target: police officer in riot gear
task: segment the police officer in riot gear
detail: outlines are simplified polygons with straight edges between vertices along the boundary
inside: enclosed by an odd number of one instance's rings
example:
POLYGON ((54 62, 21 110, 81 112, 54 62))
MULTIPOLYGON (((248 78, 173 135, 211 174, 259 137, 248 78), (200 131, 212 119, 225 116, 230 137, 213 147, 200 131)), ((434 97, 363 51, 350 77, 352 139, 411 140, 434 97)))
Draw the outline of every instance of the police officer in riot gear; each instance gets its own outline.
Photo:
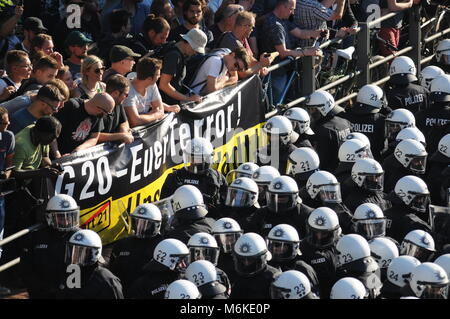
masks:
MULTIPOLYGON (((385 237, 386 231, 386 219, 381 209, 378 205, 371 203, 364 203, 357 207, 354 213, 353 218, 353 232, 360 235, 369 241, 375 238, 380 237, 385 237)), ((392 241, 397 245, 399 244, 392 240, 392 241)))
POLYGON ((228 184, 232 183, 236 178, 243 177, 252 178, 253 173, 260 167, 256 164, 251 162, 246 162, 241 164, 234 170, 232 170, 227 174, 226 179, 228 184))
POLYGON ((391 203, 386 199, 387 195, 383 192, 384 182, 384 171, 380 164, 376 160, 368 158, 360 159, 355 162, 351 170, 351 177, 344 182, 345 193, 344 204, 348 207, 350 211, 355 211, 362 203, 372 203, 378 205, 383 211, 391 207, 391 203))
POLYGON ((441 137, 446 134, 444 126, 450 122, 450 75, 442 75, 437 77, 431 82, 430 93, 430 97, 429 97, 431 104, 429 108, 416 114, 417 126, 424 134, 426 137, 434 131, 442 132, 441 137))
POLYGON ((266 193, 269 185, 273 179, 279 177, 280 175, 279 171, 275 168, 271 166, 265 165, 267 166, 262 166, 257 169, 253 174, 252 178, 256 183, 258 187, 258 203, 261 208, 267 205, 266 193))
POLYGON ((380 137, 384 136, 384 125, 385 117, 384 113, 388 113, 392 110, 387 110, 387 101, 384 93, 382 89, 376 85, 368 84, 360 88, 356 100, 356 104, 347 111, 346 110, 345 118, 351 122, 351 126, 352 132, 357 132, 365 134, 369 138, 373 155, 375 159, 380 160, 382 151, 385 147, 384 140, 380 137))
POLYGON ((278 224, 288 224, 294 227, 300 236, 304 235, 306 233, 305 222, 309 214, 313 210, 308 206, 304 205, 299 195, 299 191, 295 180, 288 176, 281 176, 274 179, 269 185, 267 193, 267 206, 260 209, 254 213, 249 223, 254 226, 255 232, 265 237, 266 237, 271 229, 278 224))
POLYGON ((251 232, 243 235, 238 239, 233 249, 233 254, 235 269, 238 275, 231 291, 230 299, 270 299, 270 286, 280 271, 266 263, 271 260, 271 255, 267 248, 266 243, 260 235, 251 232))
POLYGON ((259 191, 258 186, 253 180, 247 177, 239 177, 232 182, 228 187, 227 194, 223 207, 220 213, 220 217, 229 217, 237 221, 243 230, 247 232, 253 229, 253 225, 251 223, 251 216, 260 208, 258 202, 258 195, 259 191))
POLYGON ((199 290, 195 284, 188 280, 182 279, 178 279, 169 284, 164 294, 164 299, 201 299, 202 296, 199 290))
POLYGON ((319 155, 311 148, 305 147, 301 147, 296 149, 289 155, 287 167, 286 174, 294 178, 297 183, 299 189, 306 186, 306 183, 309 177, 315 172, 319 170, 320 162, 319 155))
POLYGON ((299 247, 300 243, 300 239, 297 230, 290 225, 284 224, 280 224, 273 227, 266 238, 268 250, 272 253, 272 258, 269 262, 270 265, 281 270, 281 271, 296 270, 306 275, 311 286, 312 291, 317 295, 319 295, 319 284, 316 272, 311 266, 299 258, 302 255, 299 247))
POLYGON ((185 278, 195 284, 201 294, 201 299, 228 299, 227 288, 223 285, 217 280, 218 275, 215 267, 210 261, 204 260, 197 260, 189 265, 186 270, 185 278))
POLYGON ((380 290, 382 286, 380 269, 377 263, 371 255, 370 247, 367 241, 361 236, 357 234, 348 234, 340 238, 336 244, 336 249, 339 261, 339 262, 336 274, 338 278, 353 277, 361 281, 369 293, 369 298, 374 299, 380 294, 380 290))
POLYGON ((351 222, 352 214, 348 208, 343 204, 342 199, 340 184, 334 175, 326 171, 319 170, 311 175, 307 182, 306 187, 300 191, 300 195, 304 201, 305 204, 313 208, 323 207, 324 206, 333 209, 339 217, 339 223, 344 233, 348 233, 351 228, 351 222))
POLYGON ((319 299, 317 295, 313 291, 312 293, 311 284, 307 276, 301 272, 296 270, 288 270, 283 272, 275 278, 270 287, 271 299, 319 299))
POLYGON ((399 256, 399 250, 396 243, 392 240, 388 238, 384 237, 376 237, 368 242, 371 250, 371 255, 375 260, 377 262, 380 269, 381 278, 381 282, 385 282, 387 275, 387 269, 389 265, 393 259, 399 256))
POLYGON ((387 277, 383 284, 380 297, 388 299, 399 299, 402 295, 401 289, 407 285, 408 285, 412 270, 422 263, 414 257, 406 255, 396 257, 392 260, 387 269, 387 277))
POLYGON ((333 284, 336 280, 335 274, 338 261, 335 248, 335 245, 341 233, 341 229, 339 225, 339 220, 336 214, 332 209, 325 207, 321 207, 314 210, 308 217, 306 226, 307 232, 306 238, 300 242, 300 250, 302 253, 300 259, 311 265, 316 272, 319 281, 320 293, 320 297, 324 299, 328 298, 333 284))
POLYGON ((403 296, 414 296, 423 299, 447 299, 448 295, 448 291, 449 279, 444 269, 440 266, 434 263, 429 262, 425 262, 413 269, 411 273, 411 278, 408 285, 405 286, 402 290, 403 296))
POLYGON ((80 214, 79 207, 76 202, 71 196, 63 194, 59 194, 52 197, 48 202, 46 208, 45 217, 47 224, 43 229, 30 233, 23 243, 21 255, 21 261, 19 265, 22 279, 28 291, 30 299, 49 299, 54 298, 59 289, 59 285, 61 281, 66 275, 65 255, 66 245, 66 241, 78 230, 80 214))
POLYGON ((345 140, 347 135, 351 132, 351 123, 347 120, 343 118, 345 113, 344 109, 336 105, 333 97, 329 92, 318 90, 310 95, 306 103, 306 106, 312 121, 312 128, 315 133, 313 144, 321 160, 321 167, 323 170, 334 171, 338 164, 338 160, 337 155, 339 147, 345 140))
POLYGON ((441 187, 445 184, 445 180, 449 178, 443 176, 443 172, 450 164, 450 134, 446 134, 440 141, 437 149, 431 157, 429 161, 428 171, 425 179, 429 188, 431 196, 431 202, 436 205, 443 206, 448 206, 448 190, 441 187))
POLYGON ((407 139, 400 142, 395 149, 394 154, 390 155, 383 163, 386 179, 384 185, 385 192, 390 192, 395 186, 398 180, 404 176, 409 175, 415 175, 424 176, 426 169, 426 165, 428 154, 423 144, 415 140, 407 139))
POLYGON ((414 114, 421 110, 428 108, 428 97, 429 91, 425 88, 412 82, 418 81, 417 76, 416 78, 417 70, 413 60, 406 56, 399 56, 394 59, 391 64, 389 70, 390 78, 385 88, 386 97, 388 101, 388 105, 393 109, 404 108, 409 110, 414 114))
POLYGON ((396 184, 395 188, 388 196, 393 206, 384 212, 387 219, 386 235, 395 239, 396 241, 401 242, 408 233, 412 230, 419 229, 427 232, 431 232, 431 226, 424 220, 427 220, 426 212, 428 208, 430 194, 427 186, 423 180, 415 176, 410 175, 401 178, 396 184))
POLYGON ((183 160, 185 164, 184 168, 176 170, 168 175, 161 190, 161 199, 168 197, 175 193, 178 187, 185 185, 193 185, 199 189, 203 195, 204 202, 207 206, 208 211, 212 218, 219 211, 225 197, 227 184, 225 178, 222 174, 212 167, 214 150, 212 144, 204 138, 196 137, 187 142, 186 146, 183 150, 183 160))
POLYGON ((411 127, 415 127, 416 123, 415 118, 412 112, 406 109, 396 109, 387 115, 385 122, 385 131, 384 135, 385 141, 385 148, 382 152, 383 159, 387 157, 392 154, 396 146, 396 138, 399 132, 405 128, 411 127))
POLYGON ((373 158, 370 147, 370 144, 367 144, 357 139, 351 139, 344 142, 340 147, 338 153, 339 163, 337 168, 334 174, 337 179, 341 185, 351 176, 351 171, 354 164, 358 159, 367 158, 373 158))
POLYGON ((129 298, 136 299, 162 299, 167 288, 167 286, 175 280, 179 279, 180 274, 184 273, 187 266, 187 262, 189 251, 186 245, 177 239, 169 238, 161 241, 155 248, 153 252, 153 258, 143 267, 143 275, 136 279, 129 290, 129 298))
POLYGON ((101 265, 102 261, 102 242, 99 235, 94 231, 86 229, 82 229, 73 234, 67 242, 65 259, 68 271, 67 278, 61 282, 60 291, 56 294, 56 298, 67 299, 123 299, 122 285, 119 278, 114 275, 111 271, 101 265), (79 273, 76 274, 80 276, 79 282, 76 284, 70 281, 70 275, 69 268, 74 266, 79 269, 79 273))
POLYGON ((439 42, 437 47, 436 48, 435 56, 437 64, 445 73, 450 74, 450 39, 444 39, 439 42))
POLYGON ((176 190, 171 198, 174 214, 170 224, 170 230, 164 234, 164 238, 174 238, 186 243, 193 234, 201 232, 211 233, 213 224, 215 221, 213 218, 207 217, 208 211, 206 206, 204 203, 202 194, 199 189, 191 185, 183 185, 176 190))
POLYGON ((346 277, 338 280, 333 286, 330 295, 330 299, 368 299, 368 293, 365 287, 361 281, 355 278, 351 277, 346 277))
POLYGON ((431 89, 431 82, 437 77, 441 75, 444 75, 445 73, 442 69, 436 66, 431 65, 422 69, 419 77, 420 83, 422 86, 429 90, 431 89))
POLYGON ((403 240, 400 247, 400 255, 408 255, 417 258, 421 262, 425 262, 433 260, 436 252, 434 239, 430 234, 425 231, 421 230, 413 230, 408 233, 403 240))
POLYGON ((314 134, 310 126, 310 119, 309 115, 307 111, 299 107, 292 107, 284 112, 284 116, 288 118, 291 122, 294 130, 299 136, 295 144, 298 147, 307 147, 312 148, 312 145, 310 141, 314 134))
POLYGON ((159 242, 163 239, 160 233, 162 218, 160 210, 154 204, 146 203, 136 207, 131 215, 131 223, 132 235, 117 241, 114 245, 111 255, 108 268, 117 276, 119 277, 122 283, 124 295, 127 296, 129 287, 142 273, 142 267, 152 258, 154 249, 159 242))

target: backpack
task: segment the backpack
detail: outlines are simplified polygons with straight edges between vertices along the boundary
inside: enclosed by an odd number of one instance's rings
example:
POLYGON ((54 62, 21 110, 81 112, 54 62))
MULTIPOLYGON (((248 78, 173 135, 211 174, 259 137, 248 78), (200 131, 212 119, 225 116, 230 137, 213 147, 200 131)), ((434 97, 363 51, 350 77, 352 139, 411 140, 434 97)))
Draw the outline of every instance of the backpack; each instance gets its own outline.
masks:
MULTIPOLYGON (((195 80, 198 73, 202 66, 210 57, 215 56, 223 57, 223 56, 231 53, 231 50, 224 48, 218 48, 212 50, 206 54, 198 54, 190 58, 187 63, 186 70, 186 76, 183 82, 185 86, 191 89, 202 86, 200 92, 206 84, 207 80, 202 81, 198 83, 193 86, 193 81, 195 80)), ((220 73, 222 73, 224 66, 224 62, 221 58, 221 64, 220 73)))

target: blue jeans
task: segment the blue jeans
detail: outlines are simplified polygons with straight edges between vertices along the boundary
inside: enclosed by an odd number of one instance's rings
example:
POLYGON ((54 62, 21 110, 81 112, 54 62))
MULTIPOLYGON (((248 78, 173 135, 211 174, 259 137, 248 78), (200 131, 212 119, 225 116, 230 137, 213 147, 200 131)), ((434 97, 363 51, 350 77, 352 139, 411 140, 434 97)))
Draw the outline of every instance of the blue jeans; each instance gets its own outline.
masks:
POLYGON ((275 107, 279 101, 286 86, 288 78, 288 75, 286 69, 282 67, 278 69, 271 72, 271 79, 272 97, 274 105, 275 107))

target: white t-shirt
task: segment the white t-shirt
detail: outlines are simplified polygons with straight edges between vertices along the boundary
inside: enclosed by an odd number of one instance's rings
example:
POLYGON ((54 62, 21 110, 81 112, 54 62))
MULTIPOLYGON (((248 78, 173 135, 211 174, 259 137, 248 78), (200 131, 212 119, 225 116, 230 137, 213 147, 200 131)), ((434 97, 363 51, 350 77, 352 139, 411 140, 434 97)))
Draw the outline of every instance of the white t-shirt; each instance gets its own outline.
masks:
POLYGON ((124 107, 130 107, 135 106, 139 114, 144 114, 149 112, 152 108, 151 103, 155 101, 162 101, 162 99, 156 84, 150 86, 146 89, 145 96, 140 95, 133 86, 130 81, 130 88, 128 96, 123 103, 124 107))
POLYGON ((207 59, 203 64, 198 72, 196 77, 191 88, 196 94, 200 94, 201 89, 205 86, 208 76, 211 76, 215 78, 221 76, 226 76, 228 69, 223 61, 223 57, 216 56, 212 56, 207 59), (202 82, 204 82, 203 84, 195 85, 202 82), (223 64, 222 73, 221 71, 221 67, 223 64))

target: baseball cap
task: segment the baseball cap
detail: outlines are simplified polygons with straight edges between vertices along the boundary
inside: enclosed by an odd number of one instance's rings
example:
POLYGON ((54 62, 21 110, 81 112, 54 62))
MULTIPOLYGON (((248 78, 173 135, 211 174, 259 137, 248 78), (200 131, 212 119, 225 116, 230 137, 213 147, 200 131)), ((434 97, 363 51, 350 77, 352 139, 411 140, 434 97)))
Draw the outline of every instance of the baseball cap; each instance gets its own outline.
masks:
POLYGON ((74 45, 79 46, 84 46, 84 45, 92 43, 93 41, 88 38, 82 33, 79 31, 72 31, 67 37, 65 42, 66 46, 74 45))
POLYGON ((30 30, 36 33, 39 32, 41 33, 46 32, 49 30, 43 25, 42 20, 36 17, 29 17, 25 19, 23 23, 23 29, 26 30, 30 30))
POLYGON ((207 37, 205 33, 201 30, 195 28, 190 30, 187 34, 181 34, 180 36, 189 43, 194 51, 204 54, 205 52, 205 47, 207 43, 207 37))
POLYGON ((129 48, 125 46, 119 45, 114 45, 110 51, 110 59, 111 63, 113 63, 121 61, 127 58, 128 57, 140 57, 141 55, 137 53, 136 53, 129 48))

